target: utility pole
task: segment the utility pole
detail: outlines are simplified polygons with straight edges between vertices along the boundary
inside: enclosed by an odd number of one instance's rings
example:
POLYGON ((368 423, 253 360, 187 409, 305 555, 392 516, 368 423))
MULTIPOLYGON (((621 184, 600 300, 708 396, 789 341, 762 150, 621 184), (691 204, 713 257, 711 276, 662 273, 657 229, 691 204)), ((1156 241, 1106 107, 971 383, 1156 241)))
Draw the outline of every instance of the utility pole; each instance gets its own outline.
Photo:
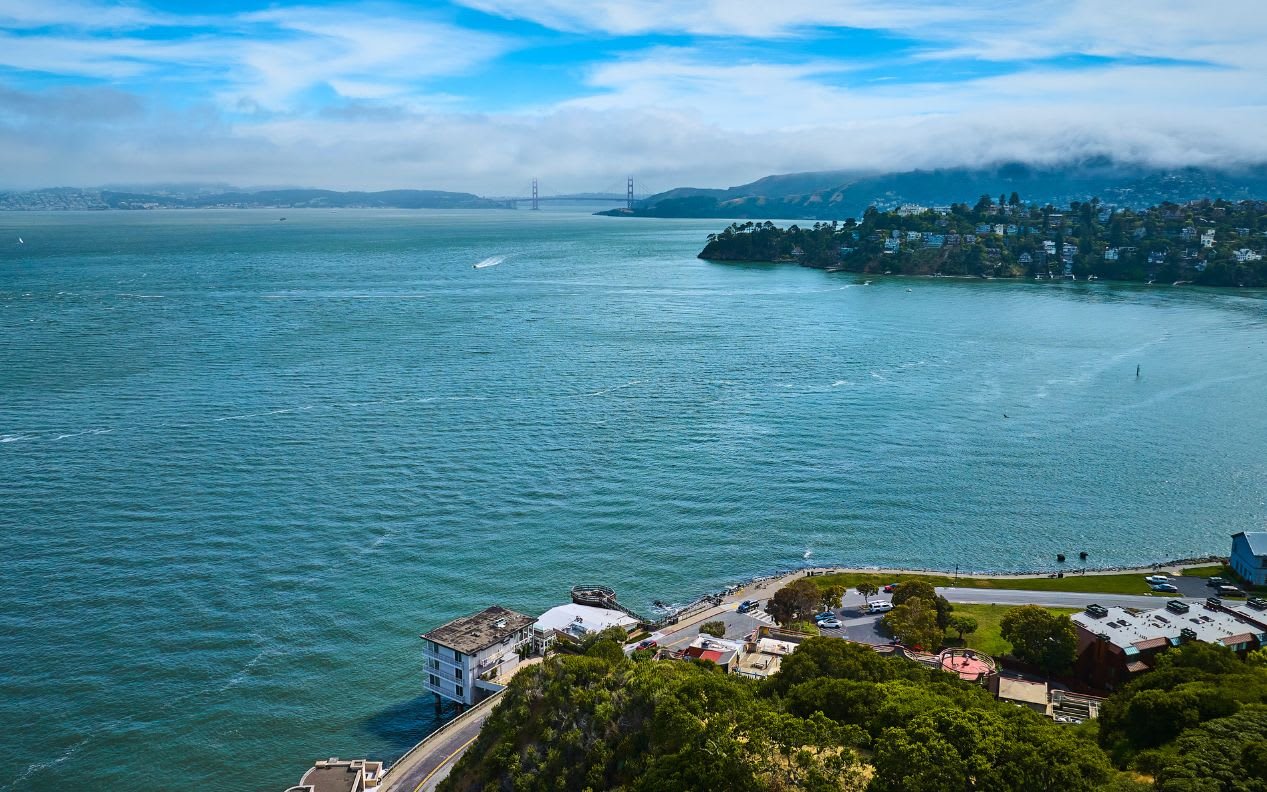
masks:
POLYGON ((538 189, 538 181, 535 177, 532 181, 531 190, 531 210, 539 210, 538 189))
POLYGON ((627 179, 627 192, 626 197, 627 203, 627 207, 631 212, 634 208, 634 180, 632 176, 627 179))

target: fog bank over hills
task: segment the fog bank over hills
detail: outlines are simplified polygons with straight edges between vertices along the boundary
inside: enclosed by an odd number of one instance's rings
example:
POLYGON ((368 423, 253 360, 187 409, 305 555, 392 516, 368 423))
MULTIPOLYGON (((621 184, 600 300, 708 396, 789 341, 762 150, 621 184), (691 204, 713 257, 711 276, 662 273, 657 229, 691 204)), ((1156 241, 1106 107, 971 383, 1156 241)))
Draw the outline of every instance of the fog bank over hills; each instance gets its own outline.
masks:
POLYGON ((1018 192, 1023 200, 1033 203, 1063 205, 1096 197, 1106 203, 1126 207, 1144 207, 1167 201, 1182 202, 1204 198, 1222 198, 1230 200, 1267 199, 1267 164, 1225 169, 1205 167, 1165 168, 1117 163, 1107 159, 1095 159, 1062 166, 1034 166, 1015 162, 980 168, 953 168, 885 173, 862 173, 854 171, 823 171, 769 176, 753 182, 725 189, 678 188, 648 197, 631 212, 620 209, 607 213, 654 217, 706 217, 759 219, 807 219, 826 220, 860 216, 871 205, 886 209, 909 203, 930 206, 975 201, 978 196, 1018 192))

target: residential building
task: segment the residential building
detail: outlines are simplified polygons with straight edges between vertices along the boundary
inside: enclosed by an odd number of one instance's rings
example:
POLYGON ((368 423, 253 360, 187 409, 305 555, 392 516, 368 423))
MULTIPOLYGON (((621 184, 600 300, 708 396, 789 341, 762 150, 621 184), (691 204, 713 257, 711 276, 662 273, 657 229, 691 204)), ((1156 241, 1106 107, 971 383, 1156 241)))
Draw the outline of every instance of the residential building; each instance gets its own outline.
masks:
POLYGON ((737 675, 758 679, 764 679, 778 672, 783 657, 794 652, 801 642, 809 638, 806 634, 787 631, 769 626, 761 626, 752 640, 745 643, 744 647, 733 670, 737 675))
POLYGON ((1267 586, 1267 532, 1240 532, 1232 536, 1232 551, 1229 564, 1234 571, 1251 585, 1258 586, 1267 586))
POLYGON ((1030 253, 1026 252, 1021 253, 1017 260, 1019 264, 1028 265, 1033 263, 1033 258, 1030 253))
POLYGON ((306 772, 297 785, 288 788, 285 792, 370 792, 378 787, 383 774, 383 763, 364 760, 340 760, 336 757, 325 760, 319 760, 306 772))
POLYGON ((577 641, 611 627, 618 627, 628 634, 636 629, 641 622, 623 611, 573 603, 569 603, 552 608, 541 615, 533 625, 533 643, 535 652, 542 652, 560 638, 577 641))
POLYGON ((946 236, 941 234, 925 233, 923 238, 925 246, 931 248, 941 248, 945 244, 946 236))
POLYGON ((1071 616, 1078 635, 1078 655, 1076 670, 1086 681, 1100 688, 1115 689, 1153 667, 1158 654, 1190 640, 1221 644, 1241 654, 1267 643, 1267 614, 1249 605, 1227 606, 1212 599, 1202 606, 1194 606, 1174 599, 1164 607, 1146 611, 1091 605, 1084 612, 1071 616))
POLYGON ((1116 261, 1119 257, 1119 252, 1118 248, 1109 247, 1104 252, 1104 260, 1109 261, 1116 261))
POLYGON ((908 231, 906 234, 906 240, 909 242, 917 242, 921 240, 924 236, 918 231, 908 231))
POLYGON ((1237 263, 1244 263, 1261 260, 1263 256, 1255 251, 1247 248, 1242 248, 1233 252, 1233 256, 1237 263))
POLYGON ((680 659, 688 660, 693 659, 711 661, 728 673, 734 672, 737 668, 745 646, 744 642, 716 638, 706 635, 700 635, 685 649, 679 655, 680 659))
POLYGON ((900 205, 896 211, 899 216, 909 216, 921 214, 929 210, 928 208, 918 204, 910 203, 900 205))
POLYGON ((475 614, 456 619, 424 634, 424 688, 437 696, 464 705, 475 704, 504 687, 495 680, 507 677, 518 667, 521 651, 528 651, 532 643, 534 618, 500 606, 492 606, 475 614))
POLYGON ((900 249, 900 240, 893 238, 885 240, 884 249, 884 254, 890 254, 898 252, 900 249))
POLYGON ((1201 235, 1201 245, 1205 248, 1212 248, 1215 243, 1215 231, 1212 229, 1204 231, 1201 235))
POLYGON ((1049 255, 1055 255, 1057 251, 1056 250, 1055 242, 1052 240, 1044 240, 1042 243, 1044 252, 1049 255))

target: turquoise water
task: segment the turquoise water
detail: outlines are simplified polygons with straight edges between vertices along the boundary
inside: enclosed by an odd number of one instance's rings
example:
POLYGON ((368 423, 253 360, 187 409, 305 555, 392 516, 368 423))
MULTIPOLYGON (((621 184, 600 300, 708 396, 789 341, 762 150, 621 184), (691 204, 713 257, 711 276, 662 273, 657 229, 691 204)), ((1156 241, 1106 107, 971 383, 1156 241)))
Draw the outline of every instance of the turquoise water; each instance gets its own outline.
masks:
POLYGON ((562 600, 572 582, 605 581, 638 609, 657 599, 682 601, 743 576, 807 562, 1000 570, 1050 569, 1057 551, 1111 565, 1227 551, 1230 533, 1267 524, 1267 301, 1264 294, 1108 285, 876 279, 783 266, 711 264, 693 258, 716 221, 638 221, 560 213, 287 212, 0 214, 0 519, 7 559, 0 609, 0 789, 172 789, 204 783, 240 790, 284 789, 318 756, 392 758, 435 724, 430 702, 420 696, 419 632, 457 614, 494 602, 534 612, 562 600), (498 267, 472 268, 490 255, 508 257, 498 267))

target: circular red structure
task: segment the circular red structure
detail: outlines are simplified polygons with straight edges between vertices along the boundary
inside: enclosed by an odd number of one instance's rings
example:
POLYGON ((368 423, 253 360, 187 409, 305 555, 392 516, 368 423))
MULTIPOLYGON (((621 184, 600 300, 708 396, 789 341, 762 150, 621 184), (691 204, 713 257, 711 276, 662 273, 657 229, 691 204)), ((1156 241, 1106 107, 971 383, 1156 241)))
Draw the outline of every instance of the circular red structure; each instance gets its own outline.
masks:
POLYGON ((993 673, 996 665, 990 657, 967 650, 946 650, 937 659, 942 670, 959 675, 961 679, 968 681, 978 681, 993 673))

